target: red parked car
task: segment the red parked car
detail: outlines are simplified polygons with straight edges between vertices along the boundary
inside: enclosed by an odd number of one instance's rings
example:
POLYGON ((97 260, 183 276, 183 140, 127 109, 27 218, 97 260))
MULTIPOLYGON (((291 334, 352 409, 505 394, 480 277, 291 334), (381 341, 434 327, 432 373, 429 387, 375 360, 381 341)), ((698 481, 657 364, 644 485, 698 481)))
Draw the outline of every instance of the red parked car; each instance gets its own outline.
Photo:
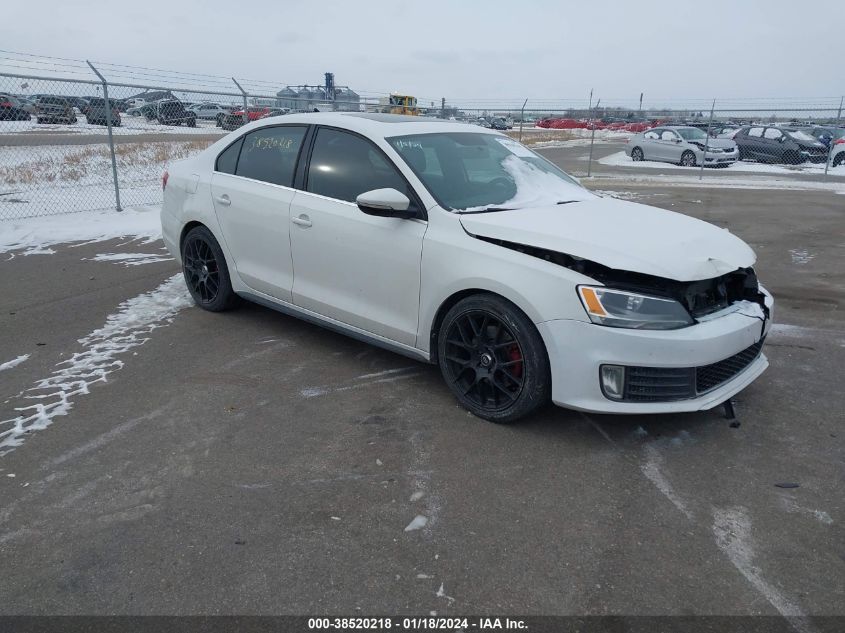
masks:
MULTIPOLYGON (((271 112, 271 107, 249 107, 247 110, 247 117, 249 121, 254 121, 262 118, 271 112)), ((232 116, 243 117, 244 112, 242 108, 232 112, 232 116)))

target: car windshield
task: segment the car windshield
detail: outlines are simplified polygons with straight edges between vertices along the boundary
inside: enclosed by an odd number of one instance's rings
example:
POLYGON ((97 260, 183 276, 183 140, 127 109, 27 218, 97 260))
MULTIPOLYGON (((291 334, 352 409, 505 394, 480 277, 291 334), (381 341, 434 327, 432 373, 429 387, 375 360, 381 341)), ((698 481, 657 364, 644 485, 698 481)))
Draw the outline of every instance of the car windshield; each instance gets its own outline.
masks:
POLYGON ((505 136, 470 132, 457 132, 401 136, 386 139, 410 167, 441 206, 447 209, 462 212, 477 212, 532 207, 589 199, 595 197, 572 178, 548 161, 517 142, 505 136))
POLYGON ((695 140, 704 139, 708 136, 704 131, 697 128, 680 128, 676 130, 679 135, 686 140, 695 140))
POLYGON ((816 141, 817 139, 810 134, 802 130, 796 130, 792 131, 786 131, 793 139, 801 141, 816 141))

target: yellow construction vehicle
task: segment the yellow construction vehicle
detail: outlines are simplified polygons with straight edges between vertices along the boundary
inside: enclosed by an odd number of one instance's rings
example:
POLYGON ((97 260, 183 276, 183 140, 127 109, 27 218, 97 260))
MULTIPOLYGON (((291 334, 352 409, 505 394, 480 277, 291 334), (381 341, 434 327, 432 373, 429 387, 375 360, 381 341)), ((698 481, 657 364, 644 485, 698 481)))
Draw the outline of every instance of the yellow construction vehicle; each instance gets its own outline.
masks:
POLYGON ((414 115, 415 116, 419 114, 416 97, 408 95, 404 95, 393 93, 388 97, 382 97, 380 100, 382 107, 382 111, 394 114, 414 115))

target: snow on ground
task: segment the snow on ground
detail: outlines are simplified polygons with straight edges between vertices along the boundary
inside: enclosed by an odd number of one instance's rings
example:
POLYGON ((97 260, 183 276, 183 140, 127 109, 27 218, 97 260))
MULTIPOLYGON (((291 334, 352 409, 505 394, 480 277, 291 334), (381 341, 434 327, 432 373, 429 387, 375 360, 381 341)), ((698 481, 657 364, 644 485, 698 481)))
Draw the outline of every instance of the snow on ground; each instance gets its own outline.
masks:
POLYGON ((29 354, 25 354, 17 357, 9 361, 0 364, 0 371, 11 369, 24 362, 29 358, 29 354))
POLYGON ((0 253, 23 250, 22 255, 49 254, 53 252, 50 246, 58 244, 73 242, 93 243, 123 237, 138 239, 143 243, 149 243, 161 238, 160 216, 158 207, 141 207, 121 211, 93 211, 0 222, 0 253))
POLYGON ((778 178, 770 176, 720 177, 708 177, 708 173, 699 181, 698 171, 692 171, 688 174, 669 175, 665 174, 603 174, 588 178, 582 176, 581 181, 585 184, 598 181, 606 185, 610 182, 628 185, 657 185, 669 187, 700 188, 731 189, 759 189, 809 191, 823 191, 839 194, 845 194, 845 181, 834 179, 826 181, 815 181, 796 179, 778 178))
POLYGON ((93 261, 108 261, 123 265, 125 267, 136 266, 167 261, 174 261, 172 258, 163 253, 105 253, 103 254, 98 254, 90 260, 93 261))
MULTIPOLYGON (((121 126, 113 128, 113 135, 150 134, 205 134, 214 133, 222 135, 228 133, 215 125, 215 121, 197 121, 197 127, 161 125, 155 121, 147 121, 144 117, 130 116, 121 114, 121 126)), ((28 121, 0 121, 0 136, 12 134, 37 134, 42 133, 55 134, 59 133, 68 134, 98 134, 107 135, 107 128, 102 125, 88 124, 84 116, 79 116, 76 124, 38 124, 34 116, 28 121)))
MULTIPOLYGON (((108 147, 104 145, 76 145, 12 146, 0 147, 0 219, 46 215, 96 209, 115 208, 111 159, 108 147)), ((209 145, 209 141, 192 141, 149 142, 120 144, 116 146, 116 159, 122 204, 129 205, 160 203, 161 198, 161 174, 169 163, 194 155, 209 145)))
MULTIPOLYGON (((764 174, 807 174, 818 175, 824 173, 825 164, 807 163, 799 165, 785 165, 767 164, 742 160, 718 170, 722 172, 732 173, 737 172, 764 174)), ((690 172, 700 169, 698 167, 686 167, 666 162, 646 161, 634 162, 623 150, 597 160, 600 164, 609 166, 666 169, 690 172)), ((845 163, 836 167, 829 168, 828 174, 845 176, 845 163)))
POLYGON ((178 312, 193 304, 181 274, 177 274, 164 282, 155 290, 139 295, 120 304, 116 312, 108 316, 104 325, 79 340, 82 350, 73 354, 69 359, 59 362, 50 376, 38 381, 23 394, 23 399, 31 401, 31 405, 14 408, 18 416, 0 421, 0 457, 20 445, 27 433, 42 430, 51 425, 56 417, 67 415, 73 407, 74 400, 79 396, 88 394, 92 384, 107 382, 109 374, 121 369, 125 363, 118 357, 146 343, 152 331, 170 324, 178 312))

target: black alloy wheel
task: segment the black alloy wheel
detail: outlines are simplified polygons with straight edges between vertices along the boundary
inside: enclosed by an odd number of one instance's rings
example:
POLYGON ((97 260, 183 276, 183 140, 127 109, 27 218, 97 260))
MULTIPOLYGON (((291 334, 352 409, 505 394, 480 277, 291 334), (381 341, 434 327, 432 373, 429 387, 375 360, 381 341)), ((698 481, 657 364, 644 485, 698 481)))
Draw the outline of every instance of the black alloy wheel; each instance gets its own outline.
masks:
POLYGON ((696 164, 696 159, 695 155, 692 151, 688 150, 682 154, 681 161, 681 166, 694 167, 696 164))
POLYGON ((631 154, 632 161, 637 162, 644 160, 644 155, 642 150, 639 146, 632 149, 631 154))
POLYGON ((547 355, 539 334, 531 321, 515 306, 495 295, 476 295, 463 300, 451 309, 444 319, 438 340, 438 360, 445 380, 462 405, 478 416, 494 422, 507 423, 523 417, 549 400, 550 381, 547 355))
POLYGON ((220 246, 207 228, 200 226, 191 230, 184 239, 182 247, 182 267, 186 283, 190 293, 199 307, 211 311, 221 311, 230 308, 235 304, 237 297, 232 288, 227 266, 220 246))

